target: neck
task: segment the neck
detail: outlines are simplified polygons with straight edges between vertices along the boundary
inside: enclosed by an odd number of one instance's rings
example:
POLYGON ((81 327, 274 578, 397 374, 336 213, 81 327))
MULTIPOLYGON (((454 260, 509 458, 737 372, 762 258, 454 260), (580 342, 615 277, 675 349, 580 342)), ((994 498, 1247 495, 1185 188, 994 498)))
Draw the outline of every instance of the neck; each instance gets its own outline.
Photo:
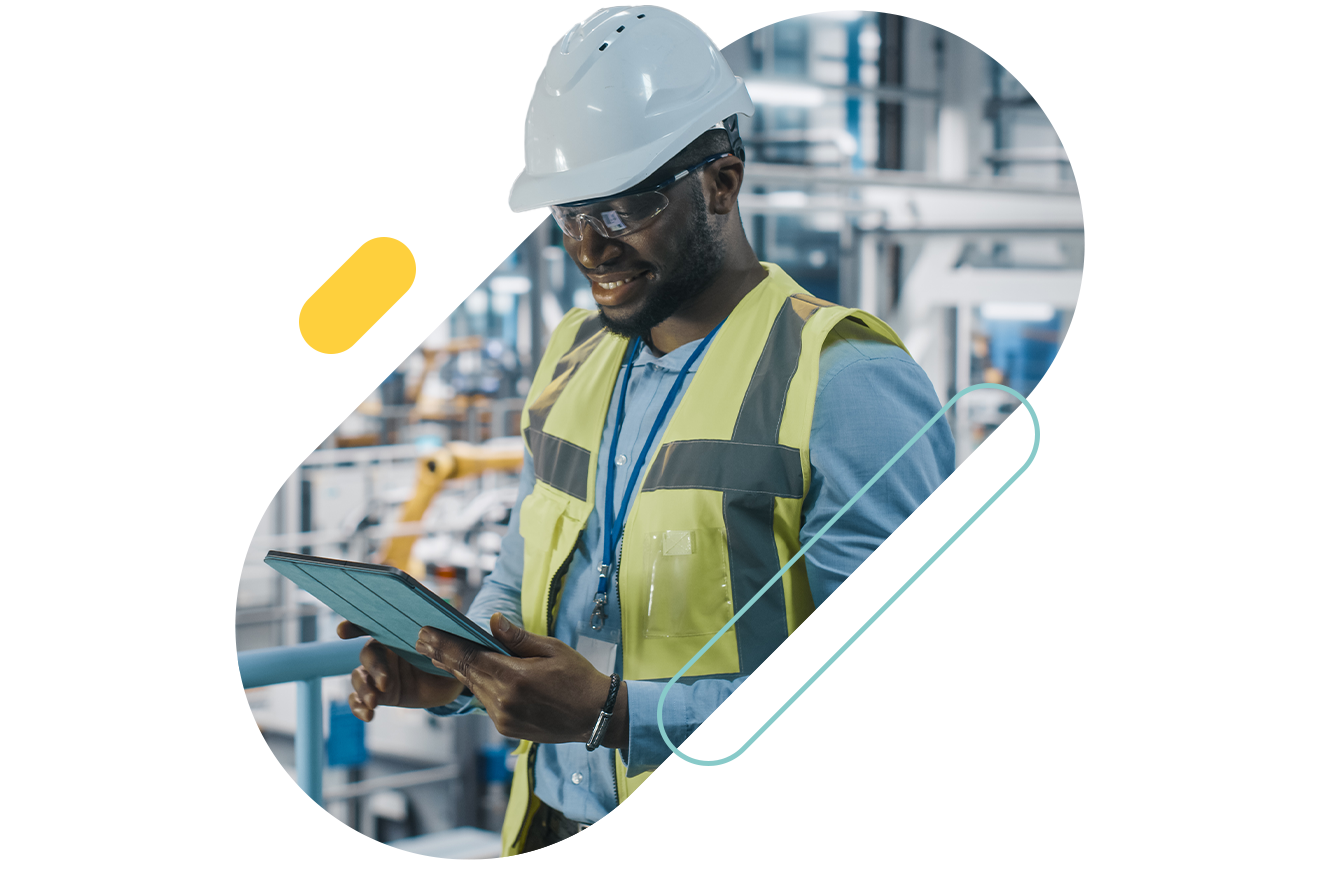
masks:
POLYGON ((731 313, 741 300, 765 278, 767 273, 757 260, 754 252, 744 239, 743 244, 726 258, 725 263, 709 286, 667 319, 651 329, 647 344, 660 356, 688 343, 703 338, 718 326, 731 313))

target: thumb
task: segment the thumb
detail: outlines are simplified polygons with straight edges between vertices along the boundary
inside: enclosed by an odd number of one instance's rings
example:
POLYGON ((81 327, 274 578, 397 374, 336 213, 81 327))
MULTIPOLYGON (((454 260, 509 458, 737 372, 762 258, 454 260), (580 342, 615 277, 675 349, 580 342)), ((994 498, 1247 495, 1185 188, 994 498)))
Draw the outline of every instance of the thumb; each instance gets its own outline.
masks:
POLYGON ((493 634, 510 652, 519 657, 528 657, 546 654, 544 642, 549 639, 530 633, 524 628, 515 624, 501 613, 498 612, 492 615, 490 622, 493 634))

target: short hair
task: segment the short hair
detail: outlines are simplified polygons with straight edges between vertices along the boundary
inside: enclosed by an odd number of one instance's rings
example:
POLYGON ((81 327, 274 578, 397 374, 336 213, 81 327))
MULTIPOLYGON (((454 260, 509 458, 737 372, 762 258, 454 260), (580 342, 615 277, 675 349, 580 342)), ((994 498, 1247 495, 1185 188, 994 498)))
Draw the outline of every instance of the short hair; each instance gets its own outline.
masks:
POLYGON ((634 187, 645 188, 659 183, 708 157, 730 151, 730 138, 728 132, 721 128, 712 128, 705 131, 649 176, 634 187))

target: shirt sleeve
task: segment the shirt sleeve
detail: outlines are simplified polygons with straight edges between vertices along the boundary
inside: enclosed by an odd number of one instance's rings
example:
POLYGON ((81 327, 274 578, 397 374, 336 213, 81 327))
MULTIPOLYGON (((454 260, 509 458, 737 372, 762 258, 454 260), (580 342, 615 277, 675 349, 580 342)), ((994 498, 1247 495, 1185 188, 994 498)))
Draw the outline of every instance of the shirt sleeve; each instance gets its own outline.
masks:
MULTIPOLYGON (((801 541, 808 542, 869 479, 942 407, 925 372, 902 349, 871 337, 870 333, 847 322, 837 328, 823 349, 811 438, 812 479, 804 505, 801 541)), ((803 556, 814 600, 819 603, 832 593, 953 470, 953 442, 947 423, 940 421, 803 556)), ((630 776, 657 768, 672 752, 661 735, 656 714, 664 682, 628 681, 629 727, 626 770, 630 776)), ((665 701, 665 731, 673 745, 680 745, 745 679, 710 679, 672 686, 665 701)))
MULTIPOLYGON (((467 617, 489 633, 490 616, 500 611, 512 622, 522 626, 521 609, 521 591, 524 542, 519 529, 519 518, 521 505, 535 483, 533 464, 529 453, 525 449, 523 466, 520 476, 519 485, 507 532, 504 537, 494 571, 484 580, 467 611, 467 617)), ((443 716, 485 711, 480 701, 466 692, 457 699, 444 707, 427 708, 432 714, 443 716)))

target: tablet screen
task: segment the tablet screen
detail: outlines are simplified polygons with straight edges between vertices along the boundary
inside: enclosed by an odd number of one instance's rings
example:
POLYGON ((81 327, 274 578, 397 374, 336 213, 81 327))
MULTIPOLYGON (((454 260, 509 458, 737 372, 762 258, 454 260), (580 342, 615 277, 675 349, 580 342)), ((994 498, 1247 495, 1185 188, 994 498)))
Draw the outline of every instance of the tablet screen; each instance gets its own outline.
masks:
POLYGON ((414 650, 418 634, 424 626, 435 627, 504 654, 509 654, 494 638, 442 599, 402 571, 392 567, 275 551, 270 551, 264 561, 284 576, 328 606, 340 616, 368 631, 371 636, 390 648, 415 667, 432 674, 449 675, 414 650))

